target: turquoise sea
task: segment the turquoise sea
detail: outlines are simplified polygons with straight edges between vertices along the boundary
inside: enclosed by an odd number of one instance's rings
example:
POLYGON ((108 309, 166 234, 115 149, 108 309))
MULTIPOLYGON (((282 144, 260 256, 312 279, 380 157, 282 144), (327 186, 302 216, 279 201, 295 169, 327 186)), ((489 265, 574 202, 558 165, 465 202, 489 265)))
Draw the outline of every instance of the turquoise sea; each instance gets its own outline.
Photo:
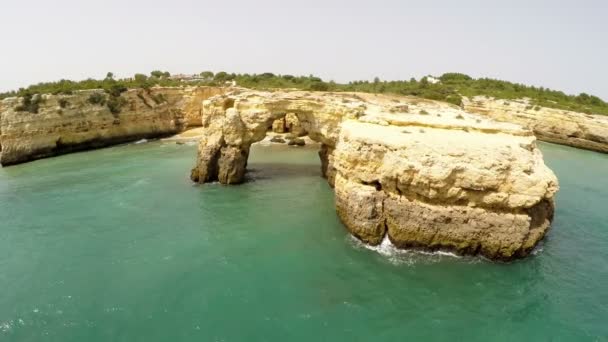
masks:
POLYGON ((389 246, 371 249, 361 245, 349 236, 334 213, 332 190, 319 175, 319 161, 314 148, 254 147, 250 160, 250 182, 239 186, 193 185, 188 178, 196 147, 165 142, 149 142, 74 154, 0 169, 0 341, 467 341, 608 341, 608 155, 542 143, 546 162, 558 175, 561 185, 553 229, 533 257, 510 263, 494 263, 478 258, 393 251, 389 246))

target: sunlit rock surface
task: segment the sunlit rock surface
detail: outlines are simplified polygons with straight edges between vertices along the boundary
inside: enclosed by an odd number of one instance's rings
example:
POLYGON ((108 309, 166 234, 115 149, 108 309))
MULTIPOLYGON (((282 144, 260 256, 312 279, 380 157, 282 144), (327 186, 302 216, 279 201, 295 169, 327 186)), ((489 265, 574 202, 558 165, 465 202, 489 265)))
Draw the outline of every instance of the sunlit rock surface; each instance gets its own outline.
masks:
POLYGON ((140 89, 131 89, 119 95, 124 103, 118 113, 112 113, 106 103, 94 104, 89 101, 90 96, 95 93, 108 99, 109 95, 101 90, 91 90, 75 92, 71 95, 42 95, 37 114, 18 109, 24 99, 18 98, 8 98, 0 101, 0 163, 4 166, 75 151, 101 147, 144 138, 152 138, 170 135, 181 131, 189 126, 201 126, 201 102, 209 97, 224 93, 227 88, 203 87, 167 88, 155 87, 148 90, 140 89))
POLYGON ((563 110, 532 105, 528 100, 501 100, 478 96, 471 99, 464 98, 463 103, 465 110, 483 115, 498 121, 515 123, 532 130, 539 140, 600 152, 608 153, 608 116, 602 115, 594 115, 563 110))

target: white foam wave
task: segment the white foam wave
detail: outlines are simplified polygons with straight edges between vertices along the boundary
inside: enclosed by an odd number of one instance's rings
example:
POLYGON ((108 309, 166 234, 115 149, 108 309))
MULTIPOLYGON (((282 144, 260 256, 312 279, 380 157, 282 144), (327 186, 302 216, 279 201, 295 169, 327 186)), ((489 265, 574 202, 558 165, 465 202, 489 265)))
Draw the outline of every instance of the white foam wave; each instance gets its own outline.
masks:
POLYGON ((12 320, 4 322, 0 322, 0 331, 5 332, 6 332, 10 331, 14 324, 14 321, 12 320))
POLYGON ((394 264, 403 264, 412 265, 418 262, 435 262, 440 260, 445 257, 462 259, 463 257, 454 253, 445 251, 429 251, 413 249, 400 249, 393 245, 388 236, 385 236, 381 243, 375 246, 369 245, 362 242, 353 236, 350 236, 351 241, 358 247, 374 251, 388 258, 389 261, 394 264))
POLYGON ((534 248, 531 252, 530 254, 534 256, 535 256, 541 253, 544 249, 544 240, 541 240, 534 248))
POLYGON ((139 144, 146 143, 149 141, 146 139, 142 139, 137 141, 133 144, 139 144))

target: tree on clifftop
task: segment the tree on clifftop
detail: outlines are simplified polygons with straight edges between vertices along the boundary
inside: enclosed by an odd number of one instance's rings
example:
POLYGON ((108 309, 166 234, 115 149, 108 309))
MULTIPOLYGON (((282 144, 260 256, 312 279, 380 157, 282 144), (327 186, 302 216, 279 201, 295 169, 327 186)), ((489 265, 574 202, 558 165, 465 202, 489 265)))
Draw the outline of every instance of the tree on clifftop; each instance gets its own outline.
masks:
POLYGON ((159 70, 155 70, 150 73, 152 77, 161 78, 166 78, 170 77, 170 73, 168 72, 164 72, 159 70))
POLYGON ((210 71, 204 71, 200 73, 200 76, 206 80, 212 80, 214 76, 214 73, 210 71))

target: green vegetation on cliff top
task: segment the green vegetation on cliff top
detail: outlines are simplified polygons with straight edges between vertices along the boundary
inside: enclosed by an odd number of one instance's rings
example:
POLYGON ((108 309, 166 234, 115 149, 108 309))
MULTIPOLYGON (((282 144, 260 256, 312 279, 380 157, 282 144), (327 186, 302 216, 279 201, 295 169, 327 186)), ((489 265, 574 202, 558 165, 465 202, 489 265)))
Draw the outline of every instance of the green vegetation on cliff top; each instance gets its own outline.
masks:
MULTIPOLYGON (((291 88, 316 91, 351 91, 375 93, 386 93, 417 96, 428 99, 444 101, 461 106, 463 96, 470 97, 479 95, 508 100, 529 98, 531 108, 539 106, 592 114, 608 115, 608 104, 598 97, 584 93, 577 95, 568 95, 560 91, 486 78, 475 79, 467 75, 458 73, 447 73, 435 79, 424 77, 419 80, 414 79, 399 81, 383 81, 377 78, 372 81, 357 81, 341 84, 331 81, 327 82, 313 75, 307 76, 277 75, 271 73, 255 74, 238 74, 222 72, 215 73, 208 71, 203 72, 197 77, 172 77, 168 72, 154 71, 149 75, 135 74, 133 78, 115 80, 112 73, 108 73, 104 80, 89 79, 81 81, 62 80, 57 82, 41 83, 10 92, 0 93, 0 99, 13 96, 20 96, 31 99, 36 94, 72 94, 75 90, 102 89, 115 97, 128 88, 139 88, 148 89, 154 86, 175 86, 198 85, 219 86, 233 81, 239 86, 255 89, 291 88)), ((29 101, 24 106, 23 110, 33 109, 29 101)))

